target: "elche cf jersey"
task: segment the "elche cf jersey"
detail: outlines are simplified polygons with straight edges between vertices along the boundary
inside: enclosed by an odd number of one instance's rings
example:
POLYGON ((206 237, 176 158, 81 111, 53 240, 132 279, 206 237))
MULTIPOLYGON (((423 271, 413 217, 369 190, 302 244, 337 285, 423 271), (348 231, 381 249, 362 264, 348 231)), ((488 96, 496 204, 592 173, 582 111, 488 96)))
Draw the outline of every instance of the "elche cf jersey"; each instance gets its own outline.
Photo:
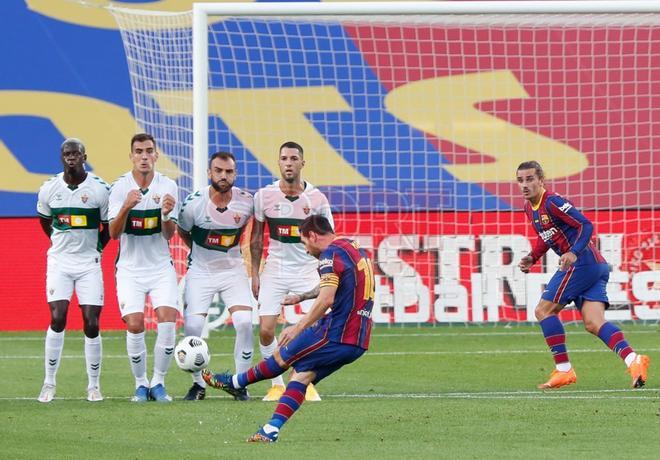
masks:
POLYGON ((317 260, 308 254, 300 239, 299 226, 305 218, 311 215, 322 215, 328 219, 334 229, 334 224, 329 204, 324 194, 311 184, 305 182, 305 190, 298 196, 287 196, 280 190, 280 179, 261 189, 255 194, 254 201, 255 210, 254 215, 258 221, 265 222, 269 230, 269 241, 268 254, 263 273, 277 275, 287 275, 300 276, 305 273, 314 273, 317 266, 317 260))
MULTIPOLYGON (((124 230, 120 238, 120 249, 115 267, 136 272, 147 272, 152 273, 160 267, 172 266, 172 261, 168 242, 162 234, 161 202, 164 195, 168 194, 175 198, 176 205, 169 215, 175 222, 179 213, 178 190, 176 183, 162 174, 156 172, 151 183, 146 190, 141 190, 142 200, 129 212, 124 230)), ((124 203, 129 192, 140 188, 134 178, 132 172, 128 172, 116 180, 111 186, 108 217, 110 221, 116 218, 124 203)))
POLYGON ((240 239, 246 225, 253 214, 254 209, 253 196, 237 187, 233 187, 231 200, 224 209, 218 208, 210 198, 211 187, 189 195, 183 203, 179 215, 178 225, 184 230, 191 234, 192 246, 188 260, 189 272, 202 273, 214 273, 218 271, 232 268, 244 264, 240 248, 240 239))
POLYGON ((97 264, 101 250, 100 239, 100 224, 108 222, 108 201, 110 186, 99 177, 88 172, 85 180, 77 186, 71 186, 64 181, 64 173, 60 173, 45 182, 39 189, 37 207, 38 214, 45 218, 52 218, 51 246, 47 252, 49 261, 80 268, 90 264, 97 264))
POLYGON ((556 254, 561 255, 570 251, 577 255, 577 259, 574 265, 582 265, 604 263, 604 259, 597 249, 592 240, 594 232, 592 223, 566 199, 555 193, 545 190, 538 205, 534 207, 527 201, 524 208, 525 212, 538 236, 535 246, 530 254, 536 262, 548 249, 552 249, 556 254))
POLYGON ((318 322, 318 327, 327 329, 326 336, 330 341, 357 346, 364 349, 368 349, 372 327, 372 313, 375 291, 375 282, 372 263, 365 251, 359 247, 358 243, 346 238, 336 238, 319 257, 320 287, 329 286, 337 287, 331 311, 318 322))

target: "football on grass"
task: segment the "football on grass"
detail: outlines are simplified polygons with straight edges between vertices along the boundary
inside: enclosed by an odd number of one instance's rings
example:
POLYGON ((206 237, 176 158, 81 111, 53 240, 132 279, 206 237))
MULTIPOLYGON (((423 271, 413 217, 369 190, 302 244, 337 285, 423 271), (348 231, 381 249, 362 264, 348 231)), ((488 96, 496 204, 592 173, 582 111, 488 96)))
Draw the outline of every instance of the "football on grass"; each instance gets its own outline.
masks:
POLYGON ((175 346, 174 357, 177 364, 182 370, 189 372, 194 372, 199 371, 206 367, 210 361, 210 355, 207 343, 202 338, 194 336, 188 336, 184 338, 175 346))

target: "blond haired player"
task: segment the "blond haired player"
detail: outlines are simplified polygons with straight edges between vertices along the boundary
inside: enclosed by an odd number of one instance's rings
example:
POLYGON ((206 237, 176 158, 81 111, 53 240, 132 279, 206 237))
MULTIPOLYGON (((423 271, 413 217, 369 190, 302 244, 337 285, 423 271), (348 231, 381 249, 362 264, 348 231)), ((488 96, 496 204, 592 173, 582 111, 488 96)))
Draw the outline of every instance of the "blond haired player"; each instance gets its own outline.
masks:
MULTIPOLYGON (((275 337, 275 329, 281 309, 281 303, 287 294, 307 292, 319 285, 318 262, 313 256, 309 255, 301 241, 299 226, 303 220, 311 215, 322 215, 334 226, 330 207, 326 196, 312 185, 302 180, 301 173, 305 164, 302 145, 290 141, 280 145, 278 161, 281 179, 259 190, 255 195, 255 212, 250 245, 251 255, 252 288, 254 296, 258 299, 260 323, 260 349, 263 360, 269 358, 278 346, 275 337), (264 229, 267 224, 269 231, 268 253, 263 271, 259 276, 263 248, 264 229)), ((272 380, 272 386, 263 400, 267 401, 278 401, 285 389, 282 377, 278 376, 272 380)), ((321 399, 311 384, 307 389, 306 400, 317 401, 321 399)), ((302 310, 305 314, 313 303, 313 298, 301 303, 302 310)))
POLYGON ((116 264, 117 295, 121 314, 127 328, 127 351, 132 372, 135 378, 135 392, 132 401, 141 402, 149 400, 168 402, 172 400, 165 390, 164 379, 172 359, 175 342, 175 324, 179 310, 177 279, 170 253, 168 242, 175 233, 178 210, 177 202, 178 190, 174 181, 155 171, 155 165, 159 155, 154 138, 150 134, 142 133, 132 137, 129 157, 133 164, 132 170, 122 176, 112 185, 109 203, 110 237, 120 240, 120 250, 116 264), (157 315, 157 337, 154 349, 154 366, 151 382, 147 378, 147 352, 145 338, 144 308, 147 294, 157 315))
POLYGON ((46 334, 45 347, 45 379, 38 400, 44 403, 51 402, 55 395, 57 371, 60 363, 64 340, 67 313, 71 297, 75 288, 83 317, 83 326, 85 338, 84 350, 88 377, 87 400, 93 402, 102 400, 99 384, 101 365, 102 344, 99 332, 99 320, 103 302, 103 281, 100 261, 102 248, 106 245, 109 239, 107 224, 109 186, 99 177, 87 172, 84 166, 87 158, 84 144, 76 138, 67 138, 60 147, 63 171, 45 182, 39 190, 37 208, 42 228, 52 243, 47 255, 47 300, 50 308, 51 322, 46 334))
MULTIPOLYGON (((218 292, 231 315, 236 334, 234 349, 235 372, 242 373, 250 368, 253 353, 252 316, 252 299, 247 271, 240 249, 241 234, 252 217, 254 208, 252 195, 234 186, 237 173, 235 157, 231 153, 217 152, 210 157, 208 170, 209 186, 188 196, 181 208, 178 223, 178 233, 190 249, 184 296, 184 327, 186 336, 200 336, 214 296, 218 292)), ((206 384, 198 371, 193 374, 193 384, 183 400, 201 400, 205 398, 206 384)), ((245 388, 233 396, 237 400, 248 400, 249 396, 245 388)))

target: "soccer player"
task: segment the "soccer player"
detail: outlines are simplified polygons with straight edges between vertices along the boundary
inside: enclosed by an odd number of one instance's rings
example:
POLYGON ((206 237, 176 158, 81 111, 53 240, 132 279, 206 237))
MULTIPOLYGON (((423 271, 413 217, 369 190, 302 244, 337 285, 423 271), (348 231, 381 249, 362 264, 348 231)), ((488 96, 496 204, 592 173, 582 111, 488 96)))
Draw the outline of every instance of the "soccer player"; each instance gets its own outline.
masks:
POLYGON ((312 291, 287 299, 287 303, 317 297, 311 308, 298 323, 283 330, 279 338, 280 345, 273 355, 245 373, 233 375, 227 373, 214 374, 205 368, 202 375, 209 385, 233 394, 250 384, 282 374, 290 367, 294 369, 289 382, 269 422, 249 438, 247 442, 274 442, 278 440, 280 429, 304 402, 307 385, 317 383, 343 366, 357 360, 368 348, 372 325, 372 313, 375 284, 372 264, 366 253, 354 242, 346 238, 336 237, 328 219, 319 215, 311 215, 300 224, 301 240, 308 252, 319 260, 320 284, 312 291))
POLYGON ((176 232, 176 218, 179 212, 177 203, 178 189, 174 181, 154 170, 159 154, 154 138, 150 134, 141 133, 132 137, 130 157, 134 168, 114 182, 111 188, 109 203, 110 237, 120 240, 120 250, 116 264, 117 295, 121 314, 127 328, 127 351, 132 372, 135 378, 135 392, 132 400, 136 402, 151 400, 168 403, 172 399, 166 392, 164 382, 172 357, 175 344, 175 324, 179 310, 177 278, 171 257, 168 242, 176 232), (144 308, 147 294, 157 315, 157 337, 154 348, 154 366, 151 382, 147 378, 147 354, 145 336, 144 308))
MULTIPOLYGON (((281 311, 281 301, 289 292, 306 292, 317 286, 319 281, 316 260, 306 252, 300 238, 299 224, 310 215, 323 215, 334 226, 328 201, 324 194, 312 185, 302 180, 301 172, 305 164, 302 147, 294 142, 286 142, 280 146, 278 162, 280 170, 281 179, 259 190, 255 195, 255 211, 250 243, 252 288, 254 296, 258 299, 260 323, 260 351, 263 359, 270 358, 277 346, 275 331, 278 317, 281 311), (268 255, 260 278, 259 272, 264 244, 263 241, 265 224, 269 229, 268 255)), ((278 401, 285 389, 282 377, 279 376, 272 381, 272 385, 263 400, 268 401, 278 401)), ((307 401, 319 401, 320 398, 313 385, 309 385, 307 397, 307 401)), ((301 303, 301 307, 304 313, 308 311, 314 301, 308 300, 301 303)))
POLYGON ((62 144, 60 150, 63 172, 56 175, 44 183, 39 190, 37 208, 42 229, 52 242, 47 254, 47 297, 51 319, 45 342, 45 379, 38 400, 43 403, 51 402, 56 392, 56 374, 60 363, 63 346, 68 308, 75 288, 83 318, 85 360, 88 377, 87 400, 92 402, 103 401, 99 383, 101 369, 102 341, 99 332, 99 320, 103 302, 103 282, 101 266, 101 251, 109 240, 107 221, 109 186, 99 177, 87 172, 84 165, 87 159, 83 143, 77 138, 68 138, 62 144))
POLYGON ((576 374, 569 360, 565 340, 565 331, 557 314, 572 300, 581 313, 586 330, 599 338, 624 361, 632 378, 632 388, 642 387, 645 383, 650 360, 648 356, 635 353, 618 327, 605 320, 604 311, 609 305, 606 288, 609 277, 609 266, 592 242, 593 224, 566 199, 545 189, 543 168, 536 160, 520 163, 517 172, 517 182, 526 201, 524 210, 538 236, 535 246, 530 253, 521 259, 519 267, 525 274, 551 247, 560 257, 558 270, 552 277, 535 310, 535 314, 554 359, 556 368, 548 381, 537 387, 541 389, 557 388, 577 382, 576 374))
MULTIPOLYGON (((250 367, 253 353, 252 316, 252 300, 247 270, 240 250, 240 238, 253 213, 254 207, 252 195, 233 186, 237 175, 235 158, 231 153, 217 152, 212 155, 209 161, 208 174, 211 186, 191 194, 182 204, 178 222, 178 233, 190 250, 184 295, 184 328, 186 336, 201 336, 210 305, 215 294, 219 292, 225 305, 229 310, 236 333, 234 349, 235 368, 237 373, 246 372, 250 367)), ((183 400, 201 400, 205 398, 206 385, 199 371, 193 374, 193 384, 183 400)), ((243 389, 234 396, 238 400, 249 400, 247 390, 243 389)))

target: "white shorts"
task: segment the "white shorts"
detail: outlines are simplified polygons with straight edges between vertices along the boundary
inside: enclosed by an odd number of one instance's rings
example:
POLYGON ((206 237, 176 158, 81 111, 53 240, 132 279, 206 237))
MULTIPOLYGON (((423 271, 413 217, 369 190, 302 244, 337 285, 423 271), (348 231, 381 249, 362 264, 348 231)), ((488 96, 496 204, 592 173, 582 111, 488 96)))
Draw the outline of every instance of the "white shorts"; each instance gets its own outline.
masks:
POLYGON ((186 315, 195 314, 207 314, 216 293, 219 293, 226 308, 237 306, 245 306, 252 307, 254 302, 248 277, 244 266, 240 266, 235 269, 227 270, 212 274, 197 274, 188 272, 186 276, 184 294, 184 310, 186 315))
POLYGON ((46 291, 48 302, 63 300, 70 301, 74 288, 80 305, 84 305, 103 306, 104 293, 103 278, 100 263, 77 270, 73 269, 54 263, 47 263, 47 270, 46 291))
MULTIPOLYGON (((263 274, 260 278, 260 287, 258 300, 259 306, 259 316, 278 316, 281 312, 281 302, 286 295, 295 293, 300 294, 311 290, 318 286, 320 279, 317 273, 313 271, 313 274, 303 277, 277 277, 267 274, 263 274)), ((310 299, 300 303, 303 313, 307 313, 311 308, 315 299, 310 299)))
POLYGON ((144 313, 145 308, 146 296, 149 295, 153 308, 156 309, 162 306, 166 306, 174 308, 181 311, 178 300, 179 296, 177 278, 173 265, 163 270, 156 270, 149 274, 130 272, 126 270, 118 269, 116 275, 117 295, 120 311, 122 317, 133 313, 144 313))

